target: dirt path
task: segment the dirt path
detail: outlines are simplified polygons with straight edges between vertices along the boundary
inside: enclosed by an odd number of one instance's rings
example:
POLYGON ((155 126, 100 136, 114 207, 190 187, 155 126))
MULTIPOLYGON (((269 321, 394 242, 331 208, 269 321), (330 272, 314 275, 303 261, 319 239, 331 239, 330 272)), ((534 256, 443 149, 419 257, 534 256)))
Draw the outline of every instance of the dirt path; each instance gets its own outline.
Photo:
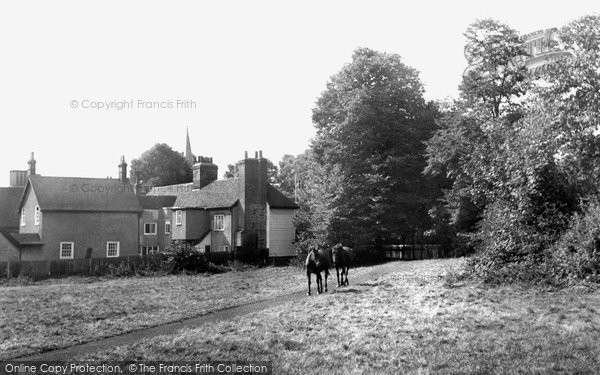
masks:
MULTIPOLYGON (((46 361, 67 360, 78 355, 92 353, 99 350, 131 343, 140 340, 166 334, 172 334, 183 329, 197 327, 209 323, 227 320, 239 316, 259 311, 276 306, 305 298, 316 298, 316 296, 307 297, 306 290, 280 296, 267 300, 215 311, 198 317, 187 319, 154 327, 131 332, 95 341, 22 357, 14 359, 24 361, 46 361)), ((364 274, 353 279, 350 272, 350 284, 358 284, 391 272, 403 271, 410 262, 391 262, 386 264, 374 267, 364 274)), ((335 270, 329 278, 329 292, 336 290, 335 270)), ((313 282, 313 293, 316 292, 316 284, 313 282)))

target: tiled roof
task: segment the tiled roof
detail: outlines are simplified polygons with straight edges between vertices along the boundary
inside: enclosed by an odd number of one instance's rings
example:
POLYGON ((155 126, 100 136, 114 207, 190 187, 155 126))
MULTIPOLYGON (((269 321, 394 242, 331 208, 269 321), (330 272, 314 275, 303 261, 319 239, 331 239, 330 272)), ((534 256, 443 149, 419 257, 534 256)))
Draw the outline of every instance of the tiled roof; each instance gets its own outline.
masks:
POLYGON ((278 209, 297 209, 300 207, 296 203, 287 197, 282 193, 274 187, 272 185, 268 185, 267 194, 267 201, 270 207, 278 209))
POLYGON ((140 204, 143 209, 158 209, 166 207, 172 207, 177 197, 175 196, 157 196, 139 195, 138 198, 140 204))
POLYGON ((11 233, 10 236, 11 236, 21 245, 42 245, 43 243, 38 233, 11 233))
MULTIPOLYGON (((167 186, 153 189, 149 194, 156 196, 163 194, 169 194, 176 195, 175 203, 171 206, 178 208, 188 208, 205 209, 228 208, 234 206, 240 198, 241 194, 239 177, 230 179, 218 180, 213 182, 199 190, 193 190, 189 188, 188 184, 167 186)), ((297 209, 298 206, 274 187, 269 184, 267 186, 267 201, 272 208, 293 209, 297 209)))
POLYGON ((19 243, 12 235, 12 233, 10 233, 7 231, 1 228, 0 229, 0 236, 3 236, 16 247, 19 247, 19 243))
POLYGON ((5 227, 19 227, 19 222, 18 209, 20 200, 24 189, 21 187, 8 187, 4 188, 0 188, 0 228, 5 227))
POLYGON ((132 185, 123 183, 117 179, 79 178, 61 177, 31 176, 27 185, 25 193, 32 187, 41 210, 54 211, 87 211, 110 212, 138 212, 142 211, 132 185))
POLYGON ((199 190, 186 191, 179 193, 173 207, 184 208, 200 208, 204 209, 227 208, 234 206, 238 200, 240 195, 238 186, 239 184, 238 178, 219 180, 213 182, 199 190))

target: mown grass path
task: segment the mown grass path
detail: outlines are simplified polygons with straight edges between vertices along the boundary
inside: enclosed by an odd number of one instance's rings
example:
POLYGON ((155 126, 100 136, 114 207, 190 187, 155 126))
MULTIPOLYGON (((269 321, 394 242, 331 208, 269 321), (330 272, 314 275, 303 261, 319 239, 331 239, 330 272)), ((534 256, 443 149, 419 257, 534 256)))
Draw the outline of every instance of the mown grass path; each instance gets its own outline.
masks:
MULTIPOLYGON (((15 358, 21 360, 61 360, 166 334, 171 334, 184 329, 196 327, 209 323, 226 320, 305 298, 318 298, 319 296, 306 297, 306 275, 300 268, 286 267, 215 275, 192 282, 188 280, 181 286, 181 280, 172 277, 151 281, 141 278, 130 280, 116 280, 109 283, 87 284, 70 292, 63 284, 53 285, 49 288, 32 286, 16 288, 4 294, 25 293, 19 297, 13 297, 17 301, 28 301, 40 305, 38 298, 51 305, 52 294, 47 291, 61 288, 60 299, 74 302, 72 307, 78 304, 90 305, 89 312, 98 302, 123 304, 130 307, 122 307, 119 315, 110 310, 106 313, 109 326, 121 328, 121 331, 106 329, 95 336, 91 335, 77 337, 77 328, 90 329, 89 315, 64 316, 54 308, 48 308, 46 313, 55 314, 56 325, 52 326, 49 319, 50 328, 56 331, 53 335, 44 334, 49 327, 45 326, 40 330, 45 346, 32 347, 43 353, 33 354, 27 353, 31 347, 20 344, 28 340, 17 333, 13 335, 14 346, 28 354, 22 355, 4 355, 4 359, 15 358), (135 283, 150 287, 153 295, 151 299, 136 285, 134 289, 142 294, 136 296, 134 291, 127 291, 135 283), (144 324, 118 325, 125 320, 130 322, 133 316, 145 320, 144 324), (153 314, 148 314, 148 306, 151 301, 155 301, 154 305, 163 305, 153 314), (77 343, 77 339, 86 339, 86 343, 77 343), (75 329, 61 328, 60 325, 75 327, 75 329), (183 311, 174 312, 178 305, 183 311), (143 328, 152 322, 153 327, 143 328), (122 333, 128 326, 130 331, 122 333)), ((394 262, 381 265, 350 270, 350 283, 361 283, 388 273, 400 271, 407 263, 394 262)), ((336 290, 335 270, 329 278, 329 292, 336 290)), ((41 323, 35 320, 38 316, 30 316, 22 319, 29 319, 33 327, 41 323)), ((19 349, 11 352, 19 354, 19 349)), ((5 300, 12 298, 5 295, 5 300)), ((27 321, 20 321, 24 326, 27 321)))

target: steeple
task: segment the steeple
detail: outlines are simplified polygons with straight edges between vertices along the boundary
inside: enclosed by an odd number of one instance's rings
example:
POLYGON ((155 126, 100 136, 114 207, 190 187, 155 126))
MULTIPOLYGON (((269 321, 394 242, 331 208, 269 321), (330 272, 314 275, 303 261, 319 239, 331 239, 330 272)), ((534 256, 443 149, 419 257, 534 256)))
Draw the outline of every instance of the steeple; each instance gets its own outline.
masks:
POLYGON ((191 149, 191 145, 189 135, 189 130, 186 126, 186 144, 185 159, 191 167, 192 166, 194 165, 194 156, 191 149))

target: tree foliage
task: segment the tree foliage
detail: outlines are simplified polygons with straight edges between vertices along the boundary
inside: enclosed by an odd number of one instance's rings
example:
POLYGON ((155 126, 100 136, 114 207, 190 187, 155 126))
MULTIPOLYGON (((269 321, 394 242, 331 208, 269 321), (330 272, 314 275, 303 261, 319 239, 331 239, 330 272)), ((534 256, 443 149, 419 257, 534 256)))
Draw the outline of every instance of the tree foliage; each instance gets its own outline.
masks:
POLYGON ((435 106, 426 103, 423 97, 423 87, 415 70, 402 63, 400 56, 361 48, 354 52, 351 63, 344 66, 341 71, 331 77, 326 89, 318 99, 313 112, 313 121, 318 131, 312 145, 312 151, 317 162, 326 174, 335 174, 339 182, 334 186, 330 186, 329 194, 324 194, 331 197, 329 204, 333 216, 328 224, 331 233, 337 233, 342 239, 364 246, 425 228, 427 219, 427 204, 435 194, 433 186, 421 173, 425 165, 423 141, 429 138, 434 129, 435 106))
MULTIPOLYGON (((516 47, 514 33, 494 22, 479 22, 471 26, 467 34, 483 46, 497 46, 491 49, 467 47, 467 57, 480 53, 481 57, 474 60, 476 68, 466 75, 461 86, 461 101, 441 118, 440 129, 428 143, 428 160, 427 173, 445 175, 452 185, 444 196, 454 230, 468 232, 479 253, 471 265, 480 272, 490 274, 505 270, 507 264, 518 264, 530 268, 545 265, 544 272, 552 272, 555 259, 566 259, 552 255, 559 249, 562 255, 576 232, 590 233, 589 227, 577 212, 586 211, 585 217, 594 217, 596 210, 586 210, 586 202, 595 199, 598 193, 600 146, 598 114, 599 105, 600 71, 599 61, 600 23, 598 17, 584 17, 561 29, 559 45, 571 52, 571 56, 556 62, 541 76, 522 76, 518 63, 522 52, 516 47), (473 71, 480 77, 500 77, 493 72, 511 72, 515 76, 504 80, 494 79, 474 84, 473 71), (464 216, 465 201, 475 208, 468 227, 461 227, 458 219, 464 216), (489 100, 489 93, 500 89, 502 100, 489 100), (489 91, 483 87, 489 83, 497 89, 489 91), (488 61, 498 61, 499 65, 486 65, 488 61), (484 24, 484 32, 475 31, 484 24)), ((564 261, 562 269, 577 270, 580 277, 582 268, 564 261)), ((589 240, 583 247, 591 249, 589 240)))
POLYGON ((142 182, 148 186, 162 186, 190 182, 192 181, 192 171, 182 154, 175 151, 165 143, 154 145, 152 148, 146 151, 138 158, 131 161, 131 176, 134 181, 142 182))
POLYGON ((462 99, 469 103, 472 109, 481 111, 486 115, 495 118, 500 116, 502 107, 510 107, 514 105, 514 99, 524 94, 527 71, 523 63, 527 53, 516 31, 508 26, 490 19, 478 21, 469 26, 465 34, 467 41, 465 49, 465 56, 469 65, 463 76, 463 81, 460 87, 462 99))

